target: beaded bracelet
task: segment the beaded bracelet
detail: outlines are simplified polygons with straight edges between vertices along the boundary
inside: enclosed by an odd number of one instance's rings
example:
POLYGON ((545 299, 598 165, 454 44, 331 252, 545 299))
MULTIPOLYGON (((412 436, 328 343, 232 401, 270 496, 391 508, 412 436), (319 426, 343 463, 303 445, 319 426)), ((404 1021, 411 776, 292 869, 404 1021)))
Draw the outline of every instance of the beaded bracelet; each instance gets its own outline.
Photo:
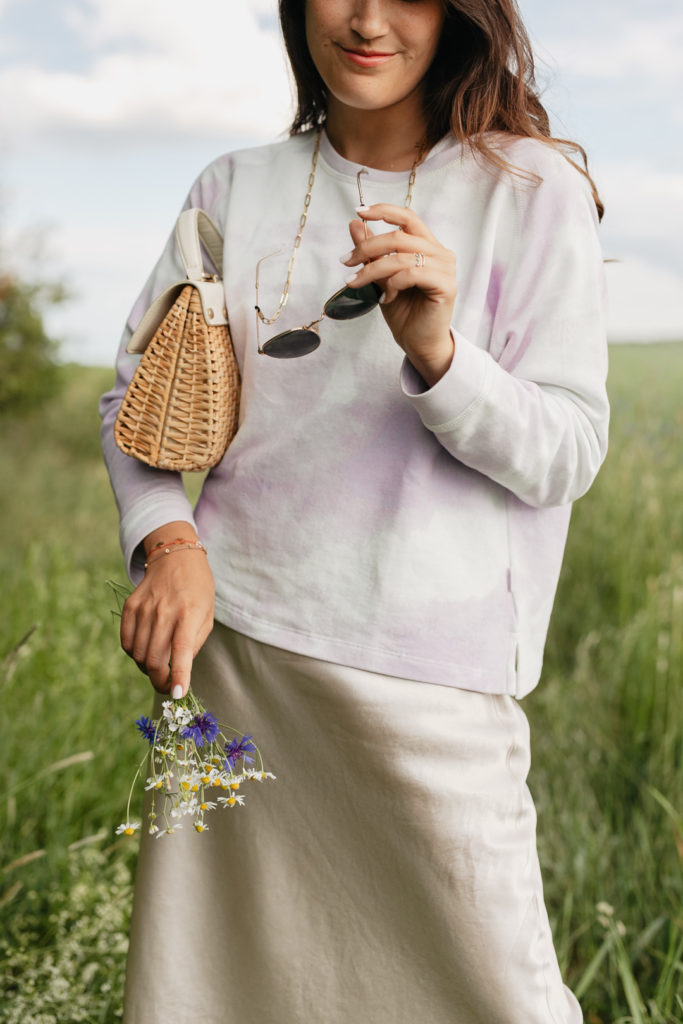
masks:
POLYGON ((152 547, 148 553, 150 555, 160 548, 164 548, 179 544, 184 544, 195 543, 195 540, 179 537, 169 541, 160 541, 152 547))
POLYGON ((163 546, 163 550, 159 550, 163 545, 155 545, 151 550, 147 560, 144 564, 145 569, 156 561, 167 555, 178 551, 187 550, 200 550, 207 554, 206 549, 200 541, 193 541, 177 539, 175 541, 169 542, 163 546), (151 557, 153 553, 156 557, 151 557))

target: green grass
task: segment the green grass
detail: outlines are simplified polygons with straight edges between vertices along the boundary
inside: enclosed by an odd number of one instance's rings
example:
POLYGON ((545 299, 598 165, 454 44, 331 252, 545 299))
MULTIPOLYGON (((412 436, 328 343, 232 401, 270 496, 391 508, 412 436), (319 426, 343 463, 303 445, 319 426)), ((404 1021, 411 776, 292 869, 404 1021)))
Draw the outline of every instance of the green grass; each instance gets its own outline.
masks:
MULTIPOLYGON (((539 842, 548 904, 563 972, 580 997, 588 1024, 683 1023, 682 803, 683 555, 683 462, 681 458, 683 345, 613 347, 610 380, 613 415, 611 452, 595 485, 575 508, 541 685, 523 704, 532 722, 534 765, 530 782, 539 813, 539 842)), ((0 422, 1 525, 0 668, 3 792, 0 802, 0 948, 5 960, 0 1022, 11 1024, 119 1021, 135 842, 119 842, 112 834, 121 817, 139 745, 130 722, 150 704, 149 685, 119 649, 105 578, 123 579, 115 508, 99 453, 96 398, 112 379, 107 371, 66 366, 64 393, 30 417, 0 422)))

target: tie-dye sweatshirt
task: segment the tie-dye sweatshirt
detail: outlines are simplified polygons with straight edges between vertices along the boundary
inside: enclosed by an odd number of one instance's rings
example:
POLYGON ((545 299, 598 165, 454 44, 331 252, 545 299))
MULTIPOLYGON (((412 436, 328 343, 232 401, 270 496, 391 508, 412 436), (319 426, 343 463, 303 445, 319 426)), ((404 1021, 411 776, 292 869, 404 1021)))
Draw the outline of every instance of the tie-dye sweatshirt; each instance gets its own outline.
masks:
MULTIPOLYGON (((499 173, 451 139, 442 140, 418 169, 412 207, 437 238, 457 255, 458 294, 452 318, 455 353, 450 370, 429 389, 394 342, 379 308, 352 322, 321 322, 321 347, 303 358, 282 361, 257 354, 253 274, 258 258, 282 248, 262 266, 260 301, 266 315, 277 308, 306 192, 314 140, 310 132, 275 144, 232 153, 214 161, 194 183, 186 204, 204 208, 225 234, 224 276, 231 332, 242 375, 240 427, 222 462, 209 473, 194 513, 179 475, 148 468, 116 449, 111 430, 118 406, 139 358, 125 353, 126 342, 153 297, 185 275, 171 237, 130 316, 120 347, 115 388, 101 399, 104 451, 121 517, 121 543, 133 582, 142 578, 141 539, 167 521, 193 521, 207 548, 216 583, 218 620, 270 645, 350 666, 437 684, 521 697, 536 685, 573 501, 588 489, 605 455, 608 418, 603 276, 595 209, 586 180, 555 150, 535 140, 509 141, 503 155, 523 173, 499 173)), ((358 202, 355 165, 342 158, 323 135, 311 203, 286 306, 272 333, 314 321, 327 298, 344 285, 341 256, 351 247, 348 225, 358 202)), ((364 181, 365 202, 404 203, 408 174, 370 170, 364 181)))

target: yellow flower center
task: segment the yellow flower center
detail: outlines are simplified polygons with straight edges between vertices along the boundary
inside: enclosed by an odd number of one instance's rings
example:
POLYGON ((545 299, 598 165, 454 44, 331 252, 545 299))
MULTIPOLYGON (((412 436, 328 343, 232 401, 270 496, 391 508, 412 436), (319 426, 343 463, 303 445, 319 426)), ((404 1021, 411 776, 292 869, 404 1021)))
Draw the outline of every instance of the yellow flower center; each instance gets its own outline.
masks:
POLYGON ((234 797, 229 797, 227 801, 227 803, 231 806, 233 806, 236 802, 236 798, 234 797))
POLYGON ((233 790, 237 790, 241 787, 239 782, 235 782, 230 784, 230 788, 233 790))
POLYGON ((135 829, 129 826, 129 827, 124 830, 124 834, 128 836, 134 835, 135 829))

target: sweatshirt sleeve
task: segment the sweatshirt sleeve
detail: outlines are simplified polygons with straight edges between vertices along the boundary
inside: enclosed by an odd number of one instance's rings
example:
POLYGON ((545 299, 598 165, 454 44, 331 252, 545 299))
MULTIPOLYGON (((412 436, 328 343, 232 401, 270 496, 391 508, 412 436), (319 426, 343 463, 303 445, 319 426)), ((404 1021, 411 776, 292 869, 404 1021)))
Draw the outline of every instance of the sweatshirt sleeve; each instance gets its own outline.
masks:
POLYGON ((565 159, 554 153, 539 185, 510 187, 515 205, 513 240, 509 242, 486 350, 454 330, 455 352, 449 371, 430 389, 408 361, 403 361, 401 387, 426 426, 455 458, 509 489, 525 503, 537 507, 568 504, 588 490, 606 454, 609 409, 606 392, 607 350, 605 331, 605 286, 594 201, 584 180, 565 159))
MULTIPOLYGON (((120 541, 129 578, 136 585, 144 575, 144 553, 142 542, 146 535, 169 521, 184 521, 195 526, 192 506, 186 495, 180 473, 155 469, 120 451, 114 442, 113 427, 123 397, 141 356, 128 354, 125 349, 133 332, 154 299, 171 284, 184 279, 186 275, 176 244, 174 230, 168 240, 158 261, 131 311, 121 339, 116 362, 116 380, 113 388, 100 398, 101 438, 104 457, 120 516, 120 541)), ((208 167, 195 182, 182 208, 196 206, 204 209, 220 225, 221 201, 226 192, 229 169, 229 158, 222 158, 208 167)))

